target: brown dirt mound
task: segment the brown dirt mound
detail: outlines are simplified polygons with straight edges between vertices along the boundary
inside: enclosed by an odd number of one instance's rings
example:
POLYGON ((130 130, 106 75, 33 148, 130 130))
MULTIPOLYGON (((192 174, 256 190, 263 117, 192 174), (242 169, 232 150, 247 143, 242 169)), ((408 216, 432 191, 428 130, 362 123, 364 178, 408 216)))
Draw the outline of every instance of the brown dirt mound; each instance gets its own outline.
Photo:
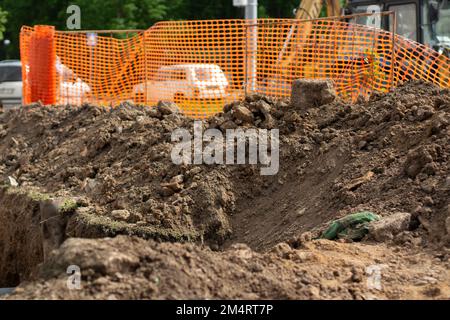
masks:
POLYGON ((266 249, 279 242, 321 225, 334 218, 362 209, 371 210, 381 215, 388 215, 395 210, 413 213, 429 236, 423 241, 448 242, 445 227, 449 202, 449 92, 427 84, 415 83, 398 88, 394 93, 374 97, 370 102, 353 105, 337 102, 309 110, 306 114, 284 102, 261 97, 251 97, 243 104, 238 103, 226 107, 226 112, 208 120, 203 126, 220 128, 245 127, 280 128, 280 172, 275 176, 261 176, 257 165, 216 166, 174 165, 169 157, 172 149, 171 134, 175 128, 184 127, 192 130, 192 120, 162 108, 149 109, 124 105, 115 109, 91 107, 29 107, 3 114, 0 119, 0 173, 5 177, 14 176, 23 188, 31 186, 59 196, 75 196, 81 198, 85 213, 91 212, 107 221, 117 221, 143 227, 148 226, 194 239, 200 239, 221 244, 232 236, 234 241, 245 242, 255 249, 266 249), (253 112, 251 121, 244 123, 238 110, 247 107, 253 112), (181 179, 175 191, 165 188, 174 179, 181 179), (358 179, 368 174, 373 177, 360 183, 358 179))
MULTIPOLYGON (((21 188, 35 188, 54 197, 75 197, 79 208, 67 225, 66 236, 98 237, 128 234, 161 240, 205 242, 214 249, 231 247, 234 243, 245 243, 257 251, 267 251, 279 242, 288 241, 292 247, 302 246, 308 238, 318 235, 331 220, 360 210, 370 210, 382 216, 388 216, 395 212, 409 212, 413 218, 409 228, 388 239, 391 244, 399 245, 408 250, 427 248, 434 250, 443 264, 448 261, 447 249, 450 242, 450 175, 449 170, 450 142, 450 92, 424 83, 412 83, 400 87, 387 95, 374 95, 370 101, 351 105, 338 101, 305 111, 294 108, 287 102, 258 96, 248 97, 245 101, 227 106, 222 113, 204 122, 204 128, 280 128, 280 170, 276 176, 260 176, 260 165, 174 165, 169 157, 172 149, 171 134, 176 128, 186 128, 192 132, 193 120, 184 117, 163 106, 150 109, 125 104, 114 109, 89 106, 29 107, 0 114, 0 174, 5 181, 10 175, 19 182, 21 188)), ((297 291, 291 296, 302 297, 297 291)))

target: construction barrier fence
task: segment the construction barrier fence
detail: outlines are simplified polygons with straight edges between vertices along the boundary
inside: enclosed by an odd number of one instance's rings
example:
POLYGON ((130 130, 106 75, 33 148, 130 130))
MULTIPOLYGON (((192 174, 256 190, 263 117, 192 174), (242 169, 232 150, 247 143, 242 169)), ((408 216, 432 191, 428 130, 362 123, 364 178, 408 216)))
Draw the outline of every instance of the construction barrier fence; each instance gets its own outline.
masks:
MULTIPOLYGON (((175 101, 186 115, 202 118, 220 112, 225 104, 255 93, 281 98, 289 96, 292 81, 299 78, 328 78, 334 81, 338 93, 342 98, 354 101, 360 95, 368 97, 374 91, 387 92, 402 81, 421 79, 445 87, 450 87, 450 59, 425 46, 379 28, 349 22, 354 16, 309 20, 281 19, 183 21, 159 22, 147 30, 112 31, 107 30, 68 32, 56 31, 50 26, 23 27, 20 35, 24 101, 27 104, 41 100, 45 104, 75 104, 90 103, 102 105, 117 105, 125 101, 154 106, 159 100, 175 101)), ((392 11, 378 15, 393 15, 392 11)))

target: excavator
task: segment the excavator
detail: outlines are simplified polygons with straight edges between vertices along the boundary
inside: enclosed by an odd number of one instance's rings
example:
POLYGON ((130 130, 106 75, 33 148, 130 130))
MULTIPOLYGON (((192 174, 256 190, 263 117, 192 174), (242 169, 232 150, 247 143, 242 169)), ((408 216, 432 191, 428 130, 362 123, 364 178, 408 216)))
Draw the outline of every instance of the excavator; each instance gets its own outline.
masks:
POLYGON ((340 0, 303 0, 295 11, 295 18, 303 20, 310 19, 315 19, 319 17, 323 7, 326 6, 327 16, 331 17, 334 16, 339 16, 341 13, 341 9, 340 0))
MULTIPOLYGON (((386 11, 393 11, 396 15, 396 33, 406 38, 423 44, 434 49, 441 54, 445 54, 450 57, 450 0, 347 0, 345 6, 341 7, 341 2, 338 0, 302 0, 295 14, 295 18, 304 20, 318 18, 324 5, 326 5, 326 11, 328 17, 361 13, 374 13, 386 11)), ((390 21, 391 16, 386 15, 380 19, 378 27, 385 30, 393 31, 393 21, 390 21)), ((370 17, 365 16, 352 19, 350 22, 361 24, 369 24, 373 26, 372 22, 369 22, 370 17)))
MULTIPOLYGON (((396 33, 406 38, 423 44, 433 49, 442 55, 450 56, 450 0, 349 0, 345 1, 335 0, 302 0, 295 14, 295 19, 307 20, 319 18, 324 6, 326 6, 326 15, 330 17, 348 15, 359 13, 376 13, 386 11, 394 11, 396 18, 396 33)), ((307 63, 303 58, 300 68, 296 57, 307 55, 307 49, 295 45, 293 39, 297 37, 305 39, 311 34, 312 22, 304 22, 301 29, 293 25, 283 47, 279 54, 277 64, 280 71, 273 77, 266 81, 266 86, 285 91, 292 78, 303 78, 314 77, 316 67, 314 63, 307 63), (300 74, 289 74, 293 69, 300 70, 300 74), (288 67, 295 64, 297 68, 288 67)), ((384 15, 378 21, 378 28, 390 31, 394 29, 391 19, 392 15, 384 15)), ((373 27, 374 19, 367 15, 355 17, 346 21, 352 23, 367 25, 373 27)), ((355 61, 350 64, 361 66, 368 61, 365 57, 341 57, 355 61)), ((396 65, 395 68, 401 68, 401 65, 396 65)))
MULTIPOLYGON (((290 29, 283 46, 278 55, 276 65, 279 72, 262 80, 261 92, 268 94, 273 91, 288 91, 290 88, 290 83, 293 77, 299 78, 308 76, 305 72, 302 74, 288 74, 289 66, 295 63, 296 57, 302 49, 297 46, 295 39, 297 37, 308 37, 312 30, 312 22, 305 21, 301 27, 294 24, 290 29)), ((339 0, 302 0, 298 8, 294 10, 295 14, 295 19, 304 20, 308 20, 317 19, 320 15, 323 7, 326 3, 327 13, 328 16, 339 16, 341 9, 339 0)), ((311 69, 308 65, 305 69, 311 69)))
MULTIPOLYGON (((279 71, 271 77, 264 80, 261 90, 264 94, 270 91, 288 91, 290 87, 290 81, 294 78, 310 77, 314 72, 315 65, 309 63, 303 63, 302 68, 296 68, 296 70, 302 70, 301 74, 296 73, 292 74, 289 73, 289 66, 293 64, 299 64, 295 60, 296 58, 304 48, 300 48, 296 43, 295 38, 307 38, 311 34, 313 25, 311 22, 306 21, 299 25, 293 25, 290 29, 285 42, 278 56, 276 65, 279 71)), ((304 20, 311 20, 319 18, 324 6, 326 6, 326 12, 327 16, 341 16, 341 9, 340 0, 301 0, 299 7, 295 11, 295 19, 304 20)))
MULTIPOLYGON (((344 11, 346 15, 351 14, 367 12, 369 13, 374 12, 393 11, 396 15, 396 33, 406 38, 423 44, 446 56, 450 57, 450 0, 352 0, 348 0, 347 5, 344 11)), ((390 16, 384 16, 379 22, 378 28, 393 31, 393 23, 390 16)), ((353 20, 354 23, 365 24, 369 23, 368 17, 360 17, 353 20)))

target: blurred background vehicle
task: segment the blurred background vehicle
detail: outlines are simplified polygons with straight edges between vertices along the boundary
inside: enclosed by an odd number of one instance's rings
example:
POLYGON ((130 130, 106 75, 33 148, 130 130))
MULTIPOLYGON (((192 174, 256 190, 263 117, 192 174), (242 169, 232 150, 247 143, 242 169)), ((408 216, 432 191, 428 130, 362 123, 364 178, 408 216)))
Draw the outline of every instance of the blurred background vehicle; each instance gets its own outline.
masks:
POLYGON ((16 60, 5 60, 0 62, 0 107, 9 108, 16 106, 21 105, 22 101, 22 74, 21 65, 20 61, 16 60))
POLYGON ((216 100, 225 99, 228 85, 228 81, 223 71, 218 65, 210 64, 180 64, 176 65, 164 66, 159 69, 154 79, 139 84, 134 87, 133 92, 135 98, 135 102, 156 102, 162 100, 167 100, 182 104, 190 100, 216 100))
MULTIPOLYGON (((13 108, 22 105, 22 89, 23 85, 22 78, 22 66, 20 60, 5 60, 0 62, 0 107, 7 108, 13 108)), ((84 101, 86 101, 91 90, 89 85, 76 76, 76 75, 72 70, 61 63, 57 58, 56 69, 59 81, 59 89, 58 93, 60 98, 60 103, 65 104, 80 104, 84 101)))

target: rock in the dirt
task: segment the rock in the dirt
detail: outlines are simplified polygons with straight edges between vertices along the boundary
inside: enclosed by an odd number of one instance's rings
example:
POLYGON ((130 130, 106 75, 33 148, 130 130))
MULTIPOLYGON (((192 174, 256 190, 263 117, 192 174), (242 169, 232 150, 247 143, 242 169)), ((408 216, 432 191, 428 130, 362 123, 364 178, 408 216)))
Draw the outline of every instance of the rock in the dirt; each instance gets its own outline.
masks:
MULTIPOLYGON (((102 275, 109 274, 113 275, 119 273, 125 273, 135 269, 139 264, 139 256, 122 247, 123 250, 107 250, 115 240, 108 238, 102 239, 102 241, 98 241, 91 239, 70 238, 61 245, 60 250, 54 252, 50 261, 57 261, 64 267, 64 272, 67 265, 76 265, 80 267, 82 271, 86 272, 97 273, 96 279, 102 275)), ((47 268, 42 272, 47 275, 58 276, 62 268, 47 268)))
POLYGON ((233 114, 236 119, 246 123, 252 123, 254 118, 252 112, 247 108, 241 105, 239 106, 238 106, 233 110, 234 112, 233 114))
POLYGON ((254 93, 256 94, 253 94, 246 96, 245 101, 249 103, 262 100, 263 98, 264 100, 264 96, 260 94, 254 93))
POLYGON ((96 179, 86 178, 83 182, 81 186, 81 189, 85 191, 86 193, 91 194, 95 193, 97 191, 99 184, 96 179))
POLYGON ((411 214, 406 212, 399 212, 391 215, 380 220, 369 223, 369 237, 377 241, 387 241, 392 239, 394 235, 398 234, 402 231, 407 230, 409 226, 411 218, 411 214))
POLYGON ((123 126, 119 125, 115 127, 115 132, 120 135, 121 133, 122 135, 123 130, 123 126))
POLYGON ((170 189, 175 192, 178 192, 182 190, 183 188, 184 175, 177 175, 171 179, 169 183, 162 183, 161 186, 163 189, 166 188, 170 189))
POLYGON ((11 185, 13 187, 18 187, 19 185, 16 179, 10 176, 8 176, 8 181, 9 185, 11 185))
POLYGON ((174 194, 175 192, 174 190, 168 187, 162 186, 160 190, 159 191, 160 194, 164 197, 168 197, 174 194))
POLYGON ((157 110, 163 115, 168 115, 176 113, 179 113, 180 111, 178 107, 175 103, 167 101, 159 101, 157 105, 157 110))
POLYGON ((158 109, 157 107, 152 107, 147 110, 147 115, 152 118, 159 118, 161 117, 161 113, 158 109))
POLYGON ((261 101, 257 101, 250 104, 249 107, 252 112, 259 112, 263 114, 265 116, 269 115, 271 110, 271 106, 265 101, 263 100, 259 100, 261 101))
POLYGON ((433 148, 433 146, 422 146, 418 148, 413 150, 408 153, 407 158, 404 165, 404 170, 405 174, 411 178, 415 178, 420 172, 426 168, 428 170, 425 170, 427 174, 434 174, 435 167, 429 164, 433 164, 433 159, 435 156, 436 151, 433 148))
POLYGON ((136 121, 137 123, 141 123, 145 121, 145 117, 141 115, 140 115, 136 117, 136 121))
POLYGON ((446 116, 442 114, 438 114, 434 119, 432 119, 430 127, 430 132, 433 134, 437 134, 447 127, 450 121, 446 116))
POLYGON ((113 210, 111 213, 111 217, 115 219, 116 220, 126 221, 129 220, 131 215, 129 211, 127 210, 113 210))
POLYGON ((178 176, 174 176, 171 180, 171 183, 175 183, 179 184, 183 183, 184 179, 184 176, 182 175, 176 175, 178 176))
POLYGON ((220 129, 223 131, 224 131, 228 129, 236 129, 238 127, 235 122, 234 122, 230 120, 226 121, 220 125, 220 129))
POLYGON ((299 79, 294 81, 292 85, 291 98, 291 103, 294 108, 305 111, 310 108, 319 106, 333 102, 336 98, 336 93, 334 89, 333 84, 331 80, 313 79, 299 79))
POLYGON ((273 117, 269 114, 267 114, 265 120, 261 123, 260 127, 264 129, 272 129, 276 127, 276 122, 273 117))
POLYGON ((283 242, 278 244, 271 249, 271 252, 282 258, 286 259, 290 259, 289 258, 293 250, 288 243, 283 242))

